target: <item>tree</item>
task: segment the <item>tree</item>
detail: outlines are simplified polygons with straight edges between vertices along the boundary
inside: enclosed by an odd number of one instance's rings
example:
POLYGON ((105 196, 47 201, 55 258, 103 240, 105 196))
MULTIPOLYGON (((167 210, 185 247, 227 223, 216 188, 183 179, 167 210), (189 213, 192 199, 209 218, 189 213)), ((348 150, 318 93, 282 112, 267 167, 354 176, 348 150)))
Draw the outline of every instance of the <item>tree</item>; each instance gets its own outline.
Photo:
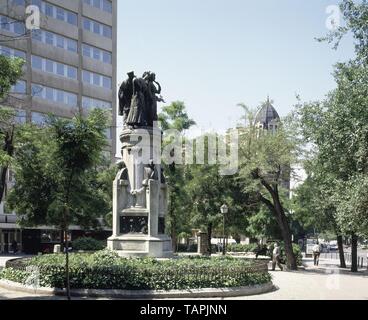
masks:
POLYGON ((109 208, 101 190, 101 186, 96 179, 96 175, 99 170, 103 148, 106 144, 104 131, 107 126, 107 118, 102 110, 94 109, 87 118, 77 116, 71 120, 59 119, 50 115, 47 127, 38 129, 38 135, 29 138, 28 142, 24 143, 17 151, 15 173, 17 182, 11 192, 9 199, 11 207, 17 211, 21 225, 32 225, 49 224, 57 226, 64 236, 66 257, 66 284, 68 299, 70 299, 69 274, 68 234, 70 225, 75 224, 84 227, 98 227, 97 219, 108 212, 109 208))
POLYGON ((318 167, 323 168, 323 172, 334 180, 333 198, 337 208, 337 221, 340 228, 352 236, 352 272, 357 271, 357 236, 365 233, 367 215, 363 215, 358 202, 364 203, 364 197, 363 193, 368 167, 368 148, 367 144, 368 132, 368 118, 366 110, 368 99, 368 53, 367 49, 368 37, 368 5, 366 1, 357 4, 350 0, 343 0, 340 6, 345 19, 346 25, 331 33, 324 39, 332 42, 336 40, 335 47, 336 49, 340 40, 347 32, 351 33, 355 41, 356 57, 344 63, 336 64, 334 74, 337 85, 336 89, 329 93, 324 101, 306 104, 299 110, 302 121, 301 122, 304 136, 316 146, 318 167), (363 198, 357 200, 357 195, 361 195, 363 198))
POLYGON ((343 234, 337 220, 337 207, 334 197, 334 180, 330 178, 322 168, 317 168, 315 161, 307 161, 308 165, 306 167, 308 175, 306 180, 294 191, 295 194, 292 200, 292 204, 294 219, 300 222, 305 229, 312 229, 320 234, 323 233, 331 233, 335 235, 337 239, 339 251, 340 265, 341 268, 346 268, 343 243, 343 234))
MULTIPOLYGON (((177 234, 183 232, 190 232, 190 228, 188 225, 188 207, 190 200, 186 191, 185 186, 187 166, 184 164, 179 165, 175 163, 171 163, 173 164, 165 166, 165 174, 167 177, 169 188, 168 222, 167 222, 172 240, 173 250, 176 250, 177 246, 177 234)), ((169 143, 170 138, 165 135, 165 130, 176 130, 184 139, 185 131, 194 125, 195 125, 195 121, 190 118, 186 111, 184 102, 176 101, 162 108, 162 112, 158 116, 161 128, 164 132, 164 137, 163 148, 169 143)))
MULTIPOLYGON (((9 166, 10 166, 14 151, 14 141, 16 132, 17 124, 15 121, 15 114, 14 110, 0 105, 0 139, 1 143, 0 158, 0 202, 2 202, 6 188, 7 183, 6 179, 9 166)), ((0 55, 0 103, 3 104, 8 97, 11 87, 15 84, 22 74, 22 67, 24 63, 23 59, 14 58, 16 59, 10 58, 0 55)))
MULTIPOLYGON (((249 125, 241 131, 240 136, 239 150, 240 160, 240 177, 243 182, 244 192, 249 193, 254 193, 259 201, 265 205, 276 220, 281 232, 284 241, 288 267, 293 270, 297 269, 297 265, 295 256, 293 252, 290 225, 282 199, 282 193, 287 192, 283 187, 284 182, 290 179, 290 166, 296 159, 298 149, 297 142, 292 133, 286 126, 279 126, 279 129, 275 132, 259 129, 252 120, 249 125)), ((248 119, 255 119, 253 111, 249 111, 248 119)))

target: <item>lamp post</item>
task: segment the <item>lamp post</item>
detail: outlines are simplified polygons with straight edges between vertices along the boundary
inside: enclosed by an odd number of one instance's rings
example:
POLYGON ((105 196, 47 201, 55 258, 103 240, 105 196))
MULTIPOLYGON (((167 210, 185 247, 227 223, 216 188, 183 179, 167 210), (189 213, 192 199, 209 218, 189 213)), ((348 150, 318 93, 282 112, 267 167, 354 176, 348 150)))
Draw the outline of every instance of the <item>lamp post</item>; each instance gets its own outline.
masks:
POLYGON ((223 249, 222 247, 223 251, 222 254, 224 255, 226 254, 226 250, 225 235, 225 219, 226 215, 228 212, 228 207, 225 203, 224 205, 222 205, 220 209, 223 216, 223 249))

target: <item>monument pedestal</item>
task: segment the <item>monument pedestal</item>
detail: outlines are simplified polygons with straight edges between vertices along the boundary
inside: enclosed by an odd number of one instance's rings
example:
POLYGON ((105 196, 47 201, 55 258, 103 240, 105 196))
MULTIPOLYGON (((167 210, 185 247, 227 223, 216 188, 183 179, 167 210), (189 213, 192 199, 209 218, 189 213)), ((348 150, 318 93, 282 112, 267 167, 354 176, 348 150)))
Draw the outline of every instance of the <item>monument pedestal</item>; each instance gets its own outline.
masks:
POLYGON ((157 128, 125 129, 121 135, 123 162, 113 184, 113 234, 108 240, 108 248, 115 251, 122 257, 148 257, 165 258, 172 256, 172 248, 171 239, 165 233, 165 218, 167 211, 167 186, 158 160, 161 154, 161 131, 157 128))

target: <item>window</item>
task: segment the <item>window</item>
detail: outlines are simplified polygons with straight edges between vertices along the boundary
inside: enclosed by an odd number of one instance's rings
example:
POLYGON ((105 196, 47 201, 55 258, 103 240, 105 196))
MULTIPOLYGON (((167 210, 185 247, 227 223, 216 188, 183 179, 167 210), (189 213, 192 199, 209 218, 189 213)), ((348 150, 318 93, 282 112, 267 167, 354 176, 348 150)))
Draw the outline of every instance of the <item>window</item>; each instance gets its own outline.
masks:
POLYGON ((56 42, 57 47, 62 48, 66 47, 65 46, 64 41, 64 37, 57 35, 56 38, 57 42, 56 40, 57 44, 56 42))
POLYGON ((9 18, 5 16, 0 15, 0 30, 5 30, 11 33, 17 34, 20 35, 24 35, 25 33, 25 27, 23 22, 17 21, 9 18))
POLYGON ((64 70, 64 65, 60 63, 57 63, 57 73, 59 76, 63 76, 65 75, 64 70))
POLYGON ((39 40, 37 41, 42 41, 42 34, 41 30, 33 30, 32 33, 32 39, 39 40))
POLYGON ((18 80, 20 81, 17 81, 16 85, 14 85, 11 87, 11 91, 12 93, 21 94, 25 94, 26 92, 26 81, 22 80, 18 80))
POLYGON ((36 68, 37 69, 42 70, 42 58, 37 56, 32 56, 32 68, 36 68))
POLYGON ((52 101, 54 101, 54 89, 52 88, 46 87, 46 99, 52 101))
POLYGON ((41 70, 45 72, 52 73, 56 75, 65 77, 67 78, 76 80, 77 78, 77 68, 60 63, 48 59, 33 55, 32 58, 32 67, 41 70))
POLYGON ((44 11, 47 16, 53 17, 53 8, 54 8, 51 4, 45 3, 44 5, 45 9, 44 11))
POLYGON ((102 9, 107 12, 112 13, 112 2, 108 0, 103 0, 102 3, 103 3, 103 7, 102 9))
POLYGON ((67 14, 67 22, 73 25, 77 25, 77 15, 73 13, 69 12, 67 14))
POLYGON ((77 79, 77 69, 73 67, 69 66, 67 68, 67 77, 73 79, 77 79))
POLYGON ((83 18, 83 28, 86 30, 108 38, 112 38, 112 28, 109 26, 91 20, 87 18, 83 18))
POLYGON ((32 39, 63 49, 73 52, 77 52, 77 41, 72 39, 67 38, 63 36, 47 31, 41 30, 33 30, 32 33, 32 39))
POLYGON ((50 60, 46 59, 44 59, 46 62, 46 66, 45 71, 50 73, 54 73, 54 62, 50 60))
POLYGON ((11 0, 11 4, 14 6, 25 6, 25 0, 11 0))
POLYGON ((14 49, 5 46, 1 46, 0 44, 0 54, 8 57, 12 57, 12 58, 16 57, 24 59, 26 59, 26 53, 22 51, 14 49))
POLYGON ((42 86, 40 85, 32 84, 32 95, 33 97, 37 97, 42 98, 43 94, 44 91, 42 86))
POLYGON ((54 34, 50 32, 46 32, 45 35, 45 43, 50 45, 54 45, 54 34))
POLYGON ((67 45, 66 49, 69 51, 73 52, 77 52, 78 51, 77 46, 77 41, 69 39, 67 41, 67 45))
POLYGON ((17 110, 17 112, 15 118, 16 123, 20 124, 24 124, 26 121, 26 111, 22 110, 17 110))
POLYGON ((89 72, 88 71, 84 71, 82 72, 83 74, 82 79, 83 77, 83 82, 88 83, 92 82, 91 81, 91 76, 89 72))
POLYGON ((107 52, 103 52, 103 62, 105 63, 112 64, 112 57, 111 53, 107 52))
POLYGON ((105 26, 103 26, 103 36, 107 37, 108 38, 112 38, 112 31, 111 27, 105 26))
POLYGON ((97 74, 94 73, 93 76, 93 84, 97 86, 101 86, 100 85, 101 76, 97 74))
POLYGON ((108 88, 106 89, 111 89, 112 87, 111 78, 107 77, 103 77, 103 87, 108 88))
POLYGON ((32 122, 33 124, 42 126, 45 122, 45 117, 46 115, 42 113, 34 112, 33 111, 31 115, 32 119, 32 122))

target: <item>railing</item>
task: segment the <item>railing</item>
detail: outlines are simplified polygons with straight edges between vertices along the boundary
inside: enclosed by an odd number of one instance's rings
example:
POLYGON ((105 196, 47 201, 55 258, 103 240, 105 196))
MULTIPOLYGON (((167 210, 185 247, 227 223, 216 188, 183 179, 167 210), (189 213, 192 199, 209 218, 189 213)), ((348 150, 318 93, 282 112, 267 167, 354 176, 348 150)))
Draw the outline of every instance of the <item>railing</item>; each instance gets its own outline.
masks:
MULTIPOLYGON (((336 252, 322 253, 320 254, 320 258, 328 259, 333 260, 339 260, 340 258, 339 253, 337 250, 336 252)), ((359 256, 359 254, 357 258, 357 263, 358 267, 362 268, 366 267, 368 271, 368 257, 359 256)), ((348 263, 351 263, 352 261, 352 254, 348 252, 344 252, 345 261, 348 263)))

